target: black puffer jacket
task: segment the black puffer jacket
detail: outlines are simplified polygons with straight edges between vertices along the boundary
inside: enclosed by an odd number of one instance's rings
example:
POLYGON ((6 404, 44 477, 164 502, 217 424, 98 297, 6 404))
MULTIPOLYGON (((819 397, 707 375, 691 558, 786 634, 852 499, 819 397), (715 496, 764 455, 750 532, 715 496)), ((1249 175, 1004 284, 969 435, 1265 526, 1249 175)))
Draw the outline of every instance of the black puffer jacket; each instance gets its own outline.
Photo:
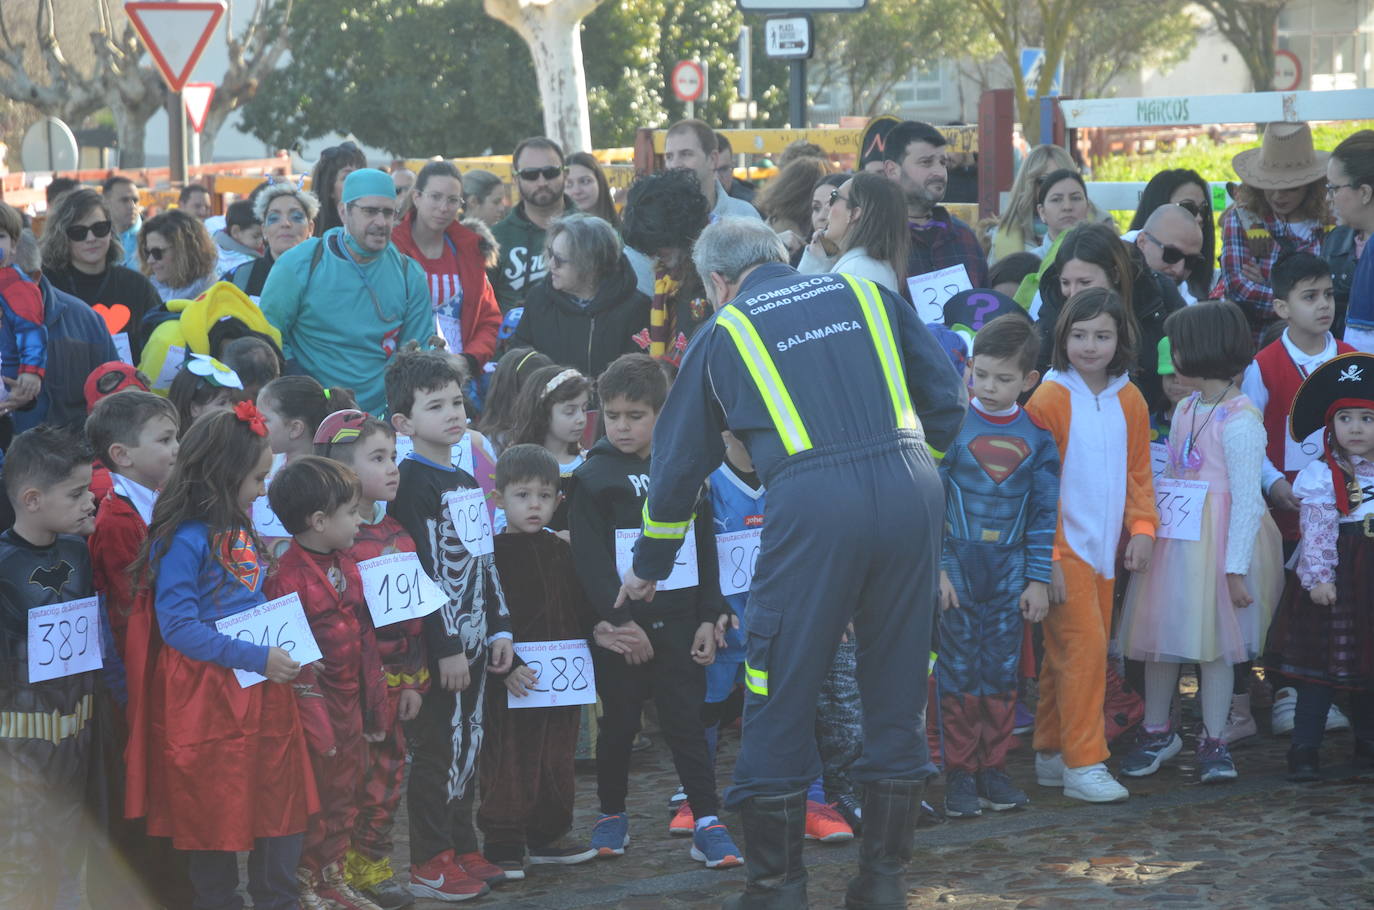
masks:
POLYGON ((594 379, 620 354, 646 351, 634 337, 646 331, 649 323, 650 298, 636 289, 636 275, 623 253, 616 270, 602 282, 593 299, 583 307, 568 294, 553 288, 549 277, 544 277, 531 288, 526 297, 523 314, 514 335, 514 345, 529 345, 558 364, 575 368, 594 379))
MULTIPOLYGON (((1163 397, 1162 382, 1158 373, 1158 345, 1165 336, 1164 323, 1170 314, 1186 305, 1172 280, 1149 269, 1140 250, 1133 244, 1127 244, 1127 251, 1134 270, 1131 299, 1139 330, 1135 367, 1131 371, 1132 379, 1140 389, 1153 414, 1161 406, 1163 397)), ((1051 264, 1043 273, 1040 285, 1041 306, 1036 323, 1042 336, 1039 368, 1042 373, 1049 368, 1053 356, 1055 325, 1065 300, 1061 291, 1058 264, 1051 264)))

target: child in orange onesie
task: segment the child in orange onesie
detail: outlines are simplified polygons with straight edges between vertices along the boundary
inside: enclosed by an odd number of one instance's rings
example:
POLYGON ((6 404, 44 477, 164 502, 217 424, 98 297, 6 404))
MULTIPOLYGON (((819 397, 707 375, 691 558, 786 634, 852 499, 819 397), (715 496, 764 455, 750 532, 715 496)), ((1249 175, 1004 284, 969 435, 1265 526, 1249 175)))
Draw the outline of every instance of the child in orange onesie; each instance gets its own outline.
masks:
POLYGON ((1150 434, 1148 407, 1127 374, 1135 359, 1137 332, 1133 318, 1116 292, 1092 287, 1073 295, 1060 313, 1054 332, 1053 368, 1027 404, 1027 412, 1055 435, 1062 461, 1060 512, 1054 557, 1050 612, 1044 622, 1045 654, 1035 736, 1037 782, 1042 786, 1062 786, 1066 796, 1090 802, 1124 801, 1130 794, 1107 771, 1103 711, 1108 638, 1110 634, 1116 554, 1123 529, 1131 535, 1123 556, 1126 570, 1143 572, 1149 565, 1157 525, 1148 446, 1150 434))

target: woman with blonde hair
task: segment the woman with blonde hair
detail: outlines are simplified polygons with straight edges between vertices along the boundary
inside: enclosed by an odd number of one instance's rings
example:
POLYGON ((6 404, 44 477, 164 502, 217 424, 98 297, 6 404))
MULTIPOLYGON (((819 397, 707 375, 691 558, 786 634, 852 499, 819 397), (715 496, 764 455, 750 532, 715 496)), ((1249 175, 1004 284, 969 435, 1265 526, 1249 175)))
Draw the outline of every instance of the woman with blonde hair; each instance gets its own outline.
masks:
MULTIPOLYGON (((1037 219, 1039 181, 1048 173, 1059 170, 1077 170, 1077 166, 1067 150, 1058 146, 1043 144, 1033 148, 1024 160, 1014 180, 1007 204, 1002 213, 994 232, 989 262, 993 263, 1011 253, 1027 251, 1032 252, 1042 244, 1047 227, 1037 219)), ((1089 220, 1095 220, 1099 216, 1090 204, 1089 220)))
POLYGON ((201 221, 179 209, 172 209, 144 222, 137 242, 141 269, 149 278, 164 303, 172 299, 193 299, 215 282, 219 250, 201 221))

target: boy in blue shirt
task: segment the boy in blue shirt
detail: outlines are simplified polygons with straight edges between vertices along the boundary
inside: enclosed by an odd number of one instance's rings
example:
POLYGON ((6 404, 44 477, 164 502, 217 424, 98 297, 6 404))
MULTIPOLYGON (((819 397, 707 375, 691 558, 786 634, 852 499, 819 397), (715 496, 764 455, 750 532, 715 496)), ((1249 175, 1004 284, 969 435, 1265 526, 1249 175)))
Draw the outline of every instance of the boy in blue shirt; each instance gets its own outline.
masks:
POLYGON ((975 335, 972 362, 972 397, 964 425, 938 467, 945 487, 946 511, 940 582, 939 655, 935 670, 940 700, 946 780, 945 813, 955 817, 980 815, 983 808, 1007 810, 1030 802, 1005 773, 1005 760, 1012 741, 1023 621, 1038 622, 1047 614, 1052 551, 1058 516, 1059 458, 1054 437, 1017 404, 1018 396, 1036 386, 1038 341, 1034 327, 1023 315, 1011 314, 992 320, 975 335))

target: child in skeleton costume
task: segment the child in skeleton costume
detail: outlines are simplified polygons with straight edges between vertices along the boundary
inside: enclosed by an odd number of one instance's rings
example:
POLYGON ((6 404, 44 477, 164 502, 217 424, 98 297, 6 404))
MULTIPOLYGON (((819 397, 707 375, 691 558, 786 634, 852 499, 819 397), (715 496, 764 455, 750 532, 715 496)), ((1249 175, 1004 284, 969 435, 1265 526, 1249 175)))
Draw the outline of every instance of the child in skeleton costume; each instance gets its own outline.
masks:
POLYGON ((510 620, 492 552, 490 521, 484 502, 460 528, 455 519, 466 519, 468 511, 452 494, 480 489, 474 477, 450 463, 451 448, 467 430, 462 390, 462 370, 443 354, 408 350, 394 357, 385 376, 392 426, 413 439, 415 449, 401 461, 399 491, 387 510, 412 536, 420 562, 447 598, 442 608, 424 618, 424 636, 432 680, 415 721, 409 805, 412 894, 454 900, 485 893, 487 883, 504 881, 504 872, 482 858, 472 820, 475 769, 482 742, 486 670, 503 673, 510 668, 512 655, 510 620), (464 533, 474 549, 486 551, 476 556, 464 541, 464 533))

